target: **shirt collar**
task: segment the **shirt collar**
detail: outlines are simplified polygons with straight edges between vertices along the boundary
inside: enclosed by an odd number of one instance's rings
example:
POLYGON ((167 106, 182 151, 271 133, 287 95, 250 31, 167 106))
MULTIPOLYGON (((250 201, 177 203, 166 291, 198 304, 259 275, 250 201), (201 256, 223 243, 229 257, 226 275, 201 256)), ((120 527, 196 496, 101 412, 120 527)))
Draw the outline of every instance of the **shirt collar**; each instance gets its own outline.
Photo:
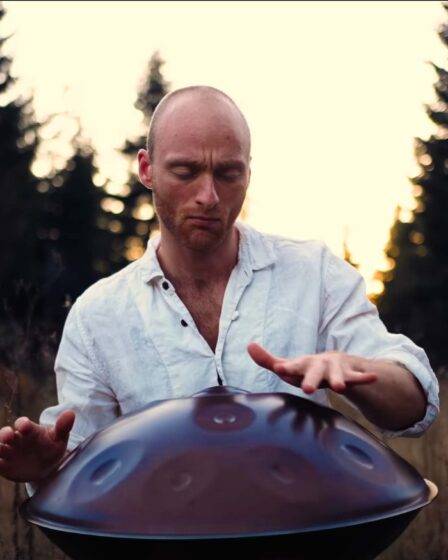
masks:
POLYGON ((239 261, 243 267, 253 270, 259 270, 267 267, 276 261, 276 256, 272 244, 268 238, 247 224, 239 222, 236 225, 240 234, 239 261))
MULTIPOLYGON (((271 242, 266 237, 250 226, 239 221, 236 225, 240 234, 239 247, 239 264, 244 268, 251 271, 258 270, 268 267, 277 259, 271 242)), ((160 242, 161 235, 159 233, 148 240, 147 248, 144 254, 140 259, 140 267, 142 275, 142 279, 146 282, 150 282, 157 278, 162 278, 164 275, 157 258, 156 252, 160 242)))
POLYGON ((158 247, 160 242, 161 235, 158 233, 149 239, 145 253, 140 259, 140 266, 142 278, 145 282, 149 282, 156 278, 161 278, 165 276, 160 266, 156 253, 158 247))

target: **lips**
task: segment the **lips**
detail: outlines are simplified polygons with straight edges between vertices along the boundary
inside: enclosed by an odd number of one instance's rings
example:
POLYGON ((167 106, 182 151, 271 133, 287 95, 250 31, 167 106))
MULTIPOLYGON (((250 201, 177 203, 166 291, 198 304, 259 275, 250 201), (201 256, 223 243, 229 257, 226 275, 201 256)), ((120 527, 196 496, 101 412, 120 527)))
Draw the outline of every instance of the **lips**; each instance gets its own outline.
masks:
POLYGON ((203 216, 191 216, 187 218, 188 222, 200 227, 210 228, 215 227, 220 224, 220 219, 218 218, 214 218, 203 216))

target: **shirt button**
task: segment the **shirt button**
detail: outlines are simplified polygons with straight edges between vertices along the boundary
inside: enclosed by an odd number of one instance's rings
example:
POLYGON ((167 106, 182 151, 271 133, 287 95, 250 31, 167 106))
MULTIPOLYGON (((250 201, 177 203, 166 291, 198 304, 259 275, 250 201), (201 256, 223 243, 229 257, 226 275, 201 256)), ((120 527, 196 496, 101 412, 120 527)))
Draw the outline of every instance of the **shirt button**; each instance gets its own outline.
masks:
POLYGON ((232 319, 233 321, 237 319, 238 319, 239 315, 239 312, 238 311, 234 311, 233 316, 232 314, 232 319))
POLYGON ((183 319, 181 320, 181 324, 183 327, 187 327, 188 325, 188 323, 183 319))
POLYGON ((167 281, 164 281, 162 284, 163 289, 167 290, 169 289, 169 285, 167 281))

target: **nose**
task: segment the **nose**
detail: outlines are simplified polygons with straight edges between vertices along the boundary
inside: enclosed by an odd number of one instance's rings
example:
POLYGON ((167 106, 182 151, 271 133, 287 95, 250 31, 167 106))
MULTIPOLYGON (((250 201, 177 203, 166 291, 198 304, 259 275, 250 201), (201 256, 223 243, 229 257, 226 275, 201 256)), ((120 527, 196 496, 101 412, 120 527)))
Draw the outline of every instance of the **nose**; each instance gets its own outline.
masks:
POLYGON ((207 208, 212 208, 217 205, 219 201, 219 197, 217 192, 215 183, 214 178, 211 174, 205 174, 201 178, 197 186, 196 197, 196 203, 207 208))

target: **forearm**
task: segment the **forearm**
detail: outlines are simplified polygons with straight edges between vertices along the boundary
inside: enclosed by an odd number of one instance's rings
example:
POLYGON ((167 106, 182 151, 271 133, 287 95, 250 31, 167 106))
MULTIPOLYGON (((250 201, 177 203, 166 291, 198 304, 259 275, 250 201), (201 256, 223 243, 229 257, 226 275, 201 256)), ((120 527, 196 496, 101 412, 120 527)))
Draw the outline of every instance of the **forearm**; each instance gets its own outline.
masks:
POLYGON ((400 430, 410 427, 424 417, 426 410, 427 400, 424 392, 418 380, 402 365, 386 360, 369 360, 360 358, 363 362, 361 367, 365 370, 377 374, 377 381, 364 385, 354 385, 345 390, 345 396, 357 406, 368 420, 380 428, 388 430, 400 430))

